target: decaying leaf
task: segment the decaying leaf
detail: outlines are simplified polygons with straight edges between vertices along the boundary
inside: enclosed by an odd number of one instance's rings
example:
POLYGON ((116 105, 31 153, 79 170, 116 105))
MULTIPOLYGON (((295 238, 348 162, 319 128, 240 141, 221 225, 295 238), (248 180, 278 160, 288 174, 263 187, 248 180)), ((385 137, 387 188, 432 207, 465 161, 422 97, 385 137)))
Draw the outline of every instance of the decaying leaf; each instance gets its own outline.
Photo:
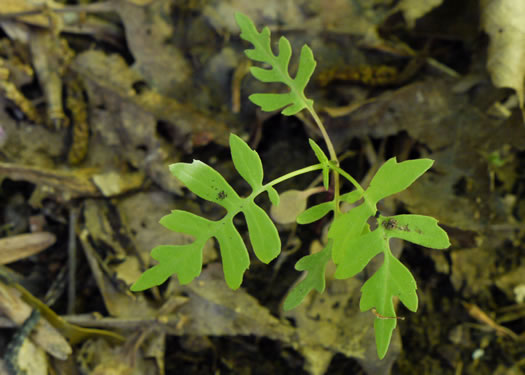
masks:
POLYGON ((133 375, 148 374, 155 375, 160 374, 155 368, 153 363, 145 361, 143 357, 139 355, 135 355, 136 347, 133 343, 137 339, 130 337, 128 345, 114 346, 110 346, 106 341, 98 339, 86 341, 78 352, 77 359, 80 368, 83 373, 88 373, 94 375, 104 375, 108 374, 115 375, 133 375))
POLYGON ((359 289, 362 285, 362 281, 353 278, 344 280, 328 280, 326 291, 322 295, 313 292, 307 298, 307 302, 303 303, 293 310, 286 312, 284 316, 295 321, 297 327, 298 343, 298 349, 304 356, 306 360, 305 367, 311 375, 324 375, 334 355, 340 353, 357 360, 369 374, 389 374, 395 358, 399 355, 400 349, 399 332, 395 331, 390 350, 386 358, 381 361, 375 360, 376 349, 372 322, 375 316, 370 313, 360 313, 357 307, 349 312, 347 305, 353 301, 359 299, 359 289))
POLYGON ((125 102, 132 103, 142 110, 155 116, 158 120, 162 120, 171 128, 177 129, 183 137, 189 134, 204 133, 209 135, 208 142, 213 140, 224 145, 228 145, 228 127, 223 123, 207 117, 189 105, 185 105, 173 99, 161 95, 157 92, 141 85, 142 76, 130 68, 122 57, 115 55, 107 55, 99 51, 86 51, 76 57, 71 67, 94 86, 87 92, 95 103, 99 94, 96 90, 102 88, 105 93, 115 95, 125 102))
POLYGON ((171 0, 149 1, 142 1, 118 0, 113 2, 114 8, 121 18, 125 29, 129 48, 135 59, 134 68, 138 70, 149 84, 163 95, 172 94, 180 89, 180 84, 188 80, 192 73, 191 66, 182 52, 174 45, 168 42, 176 31, 170 21, 171 8, 174 4, 171 0))
POLYGON ((19 353, 18 360, 18 365, 20 370, 24 373, 28 375, 48 375, 48 361, 45 354, 44 350, 40 347, 36 345, 30 340, 25 340, 23 343, 19 353))
POLYGON ((7 264, 27 257, 38 253, 46 249, 54 244, 56 240, 56 236, 52 233, 48 232, 39 232, 35 233, 23 234, 0 239, 0 264, 7 264))
POLYGON ((236 291, 231 290, 226 284, 219 263, 208 266, 194 282, 179 288, 190 297, 188 303, 181 307, 181 313, 191 318, 186 328, 187 334, 216 336, 217 335, 255 335, 261 337, 266 337, 288 343, 294 343, 294 328, 273 316, 268 309, 260 305, 256 299, 241 289, 236 291))
POLYGON ((55 196, 62 200, 68 200, 80 196, 99 196, 100 194, 97 188, 90 180, 89 176, 94 170, 84 171, 90 173, 86 175, 79 170, 72 172, 67 172, 15 164, 5 163, 0 163, 0 172, 8 176, 14 180, 30 181, 36 184, 41 184, 47 186, 47 192, 49 196, 55 196))
POLYGON ((491 75, 492 80, 495 86, 500 87, 505 87, 514 89, 518 95, 520 106, 525 118, 524 103, 525 54, 525 2, 518 0, 481 0, 482 22, 483 27, 490 37, 490 42, 488 50, 487 68, 491 75))
POLYGON ((73 51, 70 49, 66 40, 60 38, 49 31, 31 31, 30 47, 33 59, 33 63, 41 86, 43 88, 47 106, 47 122, 50 127, 58 129, 64 126, 68 125, 69 121, 64 112, 62 103, 63 99, 62 78, 73 56, 73 51))
MULTIPOLYGON (((72 352, 71 347, 63 336, 45 319, 40 318, 32 335, 32 339, 42 348, 54 357, 62 360, 66 359, 72 352)), ((19 292, 13 288, 0 282, 0 311, 17 325, 21 325, 31 314, 32 307, 27 304, 22 298, 19 292)))

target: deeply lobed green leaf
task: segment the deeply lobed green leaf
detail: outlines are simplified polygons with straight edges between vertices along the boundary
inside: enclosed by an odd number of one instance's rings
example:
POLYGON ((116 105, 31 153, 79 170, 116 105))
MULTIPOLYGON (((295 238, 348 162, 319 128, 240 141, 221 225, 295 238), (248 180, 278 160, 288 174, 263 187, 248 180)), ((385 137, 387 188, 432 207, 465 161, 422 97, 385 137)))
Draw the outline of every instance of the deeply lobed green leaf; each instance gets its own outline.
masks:
POLYGON ((363 270, 366 265, 370 262, 373 257, 386 250, 387 243, 379 231, 376 230, 363 235, 351 238, 345 243, 345 247, 346 251, 343 254, 336 270, 335 277, 338 279, 344 279, 352 277, 363 270))
POLYGON ((375 320, 374 326, 376 335, 376 345, 379 358, 381 359, 385 356, 389 346, 393 330, 397 324, 396 316, 392 299, 394 296, 398 296, 404 305, 410 310, 415 312, 417 310, 418 302, 416 291, 417 288, 415 280, 409 270, 396 258, 388 251, 385 255, 384 263, 374 275, 369 279, 365 283, 361 289, 362 295, 360 302, 360 307, 361 311, 366 311, 374 307, 379 315, 375 320))
POLYGON ((351 245, 352 241, 363 234, 363 229, 365 228, 368 218, 374 214, 375 210, 367 205, 361 204, 348 212, 336 218, 330 227, 327 237, 333 239, 334 243, 333 242, 332 258, 335 264, 339 264, 351 245))
POLYGON ((152 255, 159 263, 143 273, 132 287, 134 291, 143 290, 161 284, 172 274, 176 274, 181 284, 189 283, 200 274, 202 266, 202 252, 204 245, 213 236, 219 244, 226 283, 234 290, 241 285, 244 272, 249 267, 250 261, 246 245, 233 223, 233 218, 239 213, 243 213, 247 223, 249 237, 255 254, 263 263, 268 263, 280 253, 281 243, 276 227, 263 209, 257 206, 254 201, 255 196, 266 190, 273 201, 278 199, 277 191, 270 187, 262 187, 263 173, 262 164, 257 153, 253 150, 239 137, 231 134, 230 143, 233 162, 240 175, 249 183, 253 190, 252 194, 246 198, 241 198, 222 176, 215 170, 203 162, 196 160, 191 163, 177 163, 170 166, 170 171, 178 178, 193 192, 200 197, 223 206, 227 211, 226 216, 217 221, 211 221, 188 212, 176 210, 161 219, 161 224, 171 230, 188 234, 194 237, 194 243, 180 246, 160 246, 152 250, 152 255))
POLYGON ((331 254, 332 243, 330 240, 321 252, 302 257, 295 265, 295 269, 299 271, 307 271, 306 277, 294 286, 284 301, 283 308, 286 311, 290 310, 296 307, 301 303, 311 290, 315 289, 320 293, 324 292, 325 284, 325 272, 326 266, 330 260, 331 254))
POLYGON ((434 161, 430 159, 422 159, 410 160, 399 163, 398 164, 395 157, 385 162, 376 173, 366 191, 366 195, 374 204, 384 198, 402 191, 409 187, 412 183, 430 168, 434 161))
POLYGON ((450 247, 450 242, 447 234, 442 228, 438 226, 438 221, 432 217, 419 215, 409 214, 411 215, 398 215, 385 218, 381 221, 386 230, 386 236, 389 238, 399 238, 425 247, 437 249, 444 249, 450 247))
MULTIPOLYGON (((380 253, 384 253, 384 263, 379 269, 363 286, 360 306, 363 311, 375 308, 378 314, 374 325, 376 333, 376 341, 379 358, 383 358, 388 348, 393 330, 397 324, 392 298, 397 295, 403 304, 412 311, 416 310, 418 304, 415 281, 409 270, 390 253, 389 238, 400 238, 424 246, 435 248, 446 248, 451 245, 447 235, 434 218, 417 215, 401 215, 377 218, 378 227, 371 232, 367 230, 367 221, 377 213, 377 204, 381 199, 404 190, 433 165, 433 161, 429 159, 410 160, 399 163, 392 157, 378 170, 366 191, 355 190, 340 197, 340 200, 355 204, 361 197, 365 200, 346 213, 336 218, 329 229, 328 238, 333 241, 332 258, 337 267, 335 277, 340 279, 351 277, 362 271, 371 260, 380 253)), ((311 212, 306 218, 315 217, 311 212)))
POLYGON ((252 75, 257 79, 263 82, 280 82, 290 87, 290 92, 277 94, 273 93, 252 94, 249 98, 253 103, 261 107, 262 111, 273 111, 283 108, 282 115, 293 115, 305 108, 312 108, 313 101, 305 97, 304 90, 315 69, 316 63, 311 50, 307 45, 302 46, 297 73, 293 79, 289 73, 289 64, 292 52, 291 45, 285 37, 279 38, 279 54, 275 55, 271 49, 270 31, 267 26, 259 33, 251 19, 238 11, 234 16, 241 30, 240 37, 253 44, 254 48, 244 52, 252 60, 269 64, 272 69, 264 69, 257 67, 250 68, 252 75))

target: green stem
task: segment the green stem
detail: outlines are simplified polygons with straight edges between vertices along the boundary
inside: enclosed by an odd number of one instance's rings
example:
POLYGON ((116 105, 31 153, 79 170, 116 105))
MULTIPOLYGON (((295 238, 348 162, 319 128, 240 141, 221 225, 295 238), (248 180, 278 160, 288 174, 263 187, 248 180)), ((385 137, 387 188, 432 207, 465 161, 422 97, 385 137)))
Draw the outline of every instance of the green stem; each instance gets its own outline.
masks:
MULTIPOLYGON (((321 132, 327 146, 329 153, 331 161, 337 166, 339 166, 339 161, 336 154, 335 149, 322 122, 314 109, 312 104, 312 106, 307 108, 321 132)), ((339 216, 340 214, 339 200, 340 196, 340 180, 338 171, 332 168, 332 172, 334 184, 334 198, 335 208, 334 213, 335 217, 339 216)))
POLYGON ((357 181, 349 174, 338 166, 336 165, 332 165, 331 168, 336 171, 352 183, 352 184, 360 193, 364 193, 365 191, 357 181))
POLYGON ((338 166, 332 164, 331 168, 336 171, 344 177, 354 185, 354 186, 362 195, 366 204, 370 207, 372 211, 376 211, 376 206, 370 201, 365 192, 365 191, 357 181, 349 174, 338 166))
POLYGON ((313 107, 307 107, 307 108, 314 120, 316 124, 320 130, 324 140, 327 146, 331 160, 337 163, 338 166, 338 161, 336 153, 333 145, 330 138, 329 137, 323 124, 313 107))
POLYGON ((267 183, 267 184, 263 185, 260 192, 267 190, 268 187, 271 187, 277 184, 294 177, 303 174, 322 169, 322 165, 320 164, 317 164, 302 168, 298 170, 293 171, 282 176, 267 183))

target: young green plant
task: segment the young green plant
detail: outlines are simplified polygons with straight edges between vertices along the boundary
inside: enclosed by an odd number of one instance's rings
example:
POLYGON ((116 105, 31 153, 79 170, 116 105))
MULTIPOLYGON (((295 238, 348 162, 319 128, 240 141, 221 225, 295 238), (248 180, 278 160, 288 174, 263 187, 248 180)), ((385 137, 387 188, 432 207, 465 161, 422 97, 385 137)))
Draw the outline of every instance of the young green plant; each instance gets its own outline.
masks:
POLYGON ((240 197, 227 181, 213 168, 198 160, 188 163, 176 163, 170 166, 170 172, 199 197, 224 207, 228 213, 216 222, 182 210, 175 210, 161 219, 160 223, 168 229, 191 235, 194 239, 193 243, 182 245, 166 245, 155 247, 150 255, 159 262, 144 272, 130 288, 134 291, 141 291, 164 283, 171 275, 176 274, 181 285, 189 283, 201 273, 203 247, 210 238, 215 238, 219 245, 225 280, 229 288, 236 289, 241 285, 244 273, 250 264, 250 257, 246 246, 233 222, 235 216, 242 213, 246 221, 249 239, 256 257, 264 263, 269 263, 281 253, 280 237, 273 222, 263 209, 255 203, 255 198, 266 192, 272 204, 279 205, 279 195, 274 186, 295 176, 321 170, 325 190, 330 186, 330 175, 334 192, 332 200, 306 209, 297 218, 298 224, 310 224, 333 212, 333 219, 328 232, 328 242, 321 252, 305 256, 298 261, 295 268, 300 271, 307 271, 307 276, 290 291, 284 302, 284 310, 294 309, 314 289, 322 293, 325 287, 325 268, 330 261, 336 264, 335 278, 341 279, 350 278, 362 271, 375 256, 383 253, 383 265, 363 284, 360 305, 361 311, 372 310, 376 316, 374 324, 378 357, 383 358, 386 354, 397 319, 392 297, 397 297, 410 310, 416 312, 418 304, 415 279, 407 268, 392 254, 389 244, 390 238, 398 238, 431 248, 442 249, 450 246, 447 234, 432 217, 408 214, 386 217, 378 214, 377 205, 380 200, 404 190, 432 166, 433 161, 429 159, 410 160, 399 163, 392 157, 380 167, 367 188, 363 189, 357 181, 340 167, 334 147, 313 105, 313 100, 306 97, 304 90, 316 66, 312 51, 306 44, 302 47, 297 71, 294 77, 290 77, 289 66, 292 50, 289 42, 284 36, 279 39, 277 56, 272 52, 270 30, 266 27, 259 33, 251 19, 241 13, 236 13, 235 18, 241 30, 241 38, 251 43, 254 48, 244 51, 250 59, 267 64, 271 69, 251 67, 253 77, 263 82, 281 82, 290 89, 285 93, 254 93, 248 98, 264 111, 280 110, 283 115, 290 116, 304 110, 310 113, 324 138, 330 159, 313 140, 308 141, 319 162, 289 173, 263 184, 263 168, 259 155, 238 136, 230 134, 231 155, 236 171, 251 185, 252 193, 246 197, 240 197), (352 183, 354 190, 344 194, 340 193, 340 176, 352 183), (343 214, 340 208, 343 202, 353 203, 354 208, 343 214), (367 221, 375 215, 378 226, 371 231, 367 221))

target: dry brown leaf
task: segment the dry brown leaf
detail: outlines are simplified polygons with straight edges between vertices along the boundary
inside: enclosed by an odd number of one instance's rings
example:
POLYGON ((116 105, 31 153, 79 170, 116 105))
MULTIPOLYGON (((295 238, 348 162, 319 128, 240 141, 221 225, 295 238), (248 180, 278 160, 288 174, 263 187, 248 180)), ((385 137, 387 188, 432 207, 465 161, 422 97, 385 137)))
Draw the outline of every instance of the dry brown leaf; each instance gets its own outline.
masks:
MULTIPOLYGON (((41 318, 37 324, 31 338, 41 347, 54 357, 61 360, 65 359, 71 354, 72 350, 65 338, 45 319, 41 318)), ((27 303, 23 301, 18 291, 11 287, 0 283, 0 311, 17 325, 21 325, 31 315, 31 308, 27 303)))
POLYGON ((202 146, 212 141, 224 145, 228 145, 229 128, 226 124, 207 116, 196 109, 191 104, 179 102, 146 87, 137 89, 137 84, 143 80, 142 76, 130 68, 122 57, 117 55, 107 55, 99 51, 87 51, 77 55, 71 67, 85 79, 90 102, 98 102, 101 95, 108 95, 105 99, 134 105, 141 111, 154 115, 156 119, 164 121, 168 132, 177 132, 183 138, 190 134, 194 136, 207 134, 206 142, 202 141, 199 145, 202 146))
POLYGON ((38 253, 46 249, 55 243, 56 237, 53 233, 47 232, 38 232, 36 233, 31 233, 18 235, 0 239, 0 264, 7 264, 27 257, 38 253))
POLYGON ((36 184, 40 186, 45 186, 47 196, 52 196, 59 200, 66 201, 81 196, 101 196, 95 185, 91 182, 89 177, 93 172, 93 170, 86 169, 73 172, 58 171, 53 169, 47 169, 23 165, 0 162, 0 172, 11 179, 19 181, 28 181, 36 184))
POLYGON ((521 0, 481 0, 482 25, 484 29, 488 34, 490 38, 490 43, 488 49, 488 55, 487 68, 490 73, 494 85, 498 87, 505 87, 514 89, 518 95, 520 107, 525 119, 524 104, 524 95, 523 88, 525 73, 525 2, 521 0))
POLYGON ((182 52, 173 44, 169 42, 175 32, 173 25, 169 22, 172 3, 172 0, 116 0, 114 4, 114 10, 119 14, 124 25, 128 46, 135 59, 134 68, 140 72, 148 83, 160 93, 164 95, 176 93, 180 88, 180 84, 190 78, 192 73, 192 68, 182 52))
POLYGON ((45 352, 42 349, 42 348, 36 345, 32 341, 25 339, 21 347, 18 357, 18 362, 19 368, 23 374, 28 375, 48 375, 48 363, 45 352))
MULTIPOLYGON (((42 2, 37 3, 36 1, 24 0, 2 0, 1 5, 0 11, 0 15, 28 12, 37 10, 42 8, 42 2)), ((42 27, 49 27, 50 22, 49 17, 42 13, 38 13, 38 14, 20 17, 16 19, 26 23, 42 27)), ((56 8, 57 4, 58 3, 47 1, 46 4, 56 8)), ((58 4, 60 6, 62 4, 58 4)))

